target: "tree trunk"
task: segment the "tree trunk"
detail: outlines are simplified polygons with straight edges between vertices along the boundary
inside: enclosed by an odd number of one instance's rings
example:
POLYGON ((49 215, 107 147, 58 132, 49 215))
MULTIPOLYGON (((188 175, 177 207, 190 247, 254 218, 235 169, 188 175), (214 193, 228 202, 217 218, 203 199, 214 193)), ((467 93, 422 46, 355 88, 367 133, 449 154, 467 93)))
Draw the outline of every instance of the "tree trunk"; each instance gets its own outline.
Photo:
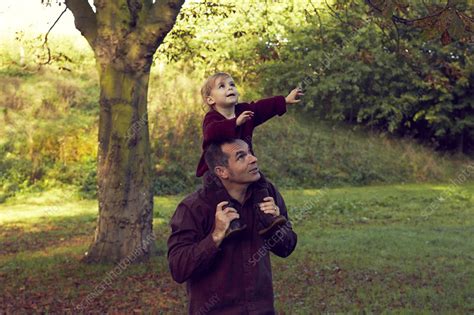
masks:
POLYGON ((147 96, 150 72, 153 55, 173 26, 185 0, 94 0, 95 12, 86 0, 65 0, 67 8, 73 13, 76 27, 87 40, 94 52, 100 77, 100 103, 98 169, 98 187, 99 215, 94 240, 84 258, 84 262, 118 262, 123 260, 127 263, 142 261, 150 256, 154 247, 154 237, 152 229, 153 209, 152 178, 147 112, 147 96))
POLYGON ((154 245, 154 238, 152 229, 153 205, 150 152, 147 112, 147 97, 149 78, 149 69, 145 72, 129 72, 115 69, 113 65, 109 64, 101 66, 99 70, 101 91, 100 100, 98 167, 98 186, 99 216, 94 239, 84 259, 87 262, 117 262, 125 257, 133 261, 140 261, 148 258, 152 252, 154 245))

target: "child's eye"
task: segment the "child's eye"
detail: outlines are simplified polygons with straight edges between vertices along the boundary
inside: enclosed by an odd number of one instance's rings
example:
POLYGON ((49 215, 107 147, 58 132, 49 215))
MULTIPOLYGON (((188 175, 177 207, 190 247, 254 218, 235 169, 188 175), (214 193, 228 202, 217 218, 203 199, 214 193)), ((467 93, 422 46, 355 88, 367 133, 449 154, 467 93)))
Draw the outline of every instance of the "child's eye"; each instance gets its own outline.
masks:
POLYGON ((222 84, 217 87, 222 88, 225 86, 222 84))

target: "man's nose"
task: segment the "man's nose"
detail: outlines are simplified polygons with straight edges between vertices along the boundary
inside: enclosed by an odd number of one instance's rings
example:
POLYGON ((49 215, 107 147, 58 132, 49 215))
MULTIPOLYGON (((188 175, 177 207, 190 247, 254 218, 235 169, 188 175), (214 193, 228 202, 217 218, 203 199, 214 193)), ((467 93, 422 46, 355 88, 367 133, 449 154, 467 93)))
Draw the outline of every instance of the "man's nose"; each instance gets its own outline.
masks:
POLYGON ((256 163, 258 161, 257 157, 251 154, 249 154, 250 162, 251 163, 256 163))

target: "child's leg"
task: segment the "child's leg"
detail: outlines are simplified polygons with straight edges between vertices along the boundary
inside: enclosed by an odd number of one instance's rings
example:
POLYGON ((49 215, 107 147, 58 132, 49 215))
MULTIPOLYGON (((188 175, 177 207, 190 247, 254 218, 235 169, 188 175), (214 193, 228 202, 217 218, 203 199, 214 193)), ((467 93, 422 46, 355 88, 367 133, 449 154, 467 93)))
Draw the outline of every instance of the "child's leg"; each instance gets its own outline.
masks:
POLYGON ((260 171, 261 176, 259 180, 255 184, 255 190, 253 196, 254 209, 256 213, 257 222, 256 223, 259 234, 264 236, 271 235, 275 229, 282 225, 286 224, 287 220, 283 215, 275 216, 263 212, 260 209, 259 203, 264 202, 264 198, 270 196, 268 188, 269 186, 268 181, 260 171))

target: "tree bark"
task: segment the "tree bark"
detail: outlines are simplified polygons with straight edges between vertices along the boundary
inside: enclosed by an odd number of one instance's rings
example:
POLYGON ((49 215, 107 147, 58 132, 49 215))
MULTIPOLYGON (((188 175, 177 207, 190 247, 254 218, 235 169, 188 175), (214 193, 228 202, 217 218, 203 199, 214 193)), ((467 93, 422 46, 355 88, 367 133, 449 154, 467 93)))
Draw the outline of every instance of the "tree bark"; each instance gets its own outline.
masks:
POLYGON ((149 72, 141 73, 132 73, 114 69, 113 65, 104 65, 99 71, 101 92, 100 101, 98 168, 98 187, 99 215, 94 240, 85 258, 85 262, 97 262, 104 261, 117 262, 127 257, 134 261, 140 261, 148 258, 152 252, 154 243, 152 230, 153 208, 150 150, 147 113, 147 96, 149 77, 149 72))
POLYGON ((87 40, 94 52, 100 79, 100 91, 99 146, 97 163, 99 216, 93 242, 84 258, 84 262, 117 262, 125 260, 129 263, 146 260, 152 253, 154 246, 154 237, 152 229, 153 211, 152 175, 147 113, 147 98, 150 70, 154 53, 174 24, 184 0, 158 0, 154 2, 147 0, 94 0, 95 12, 86 0, 66 0, 66 5, 73 12, 76 27, 87 40))

